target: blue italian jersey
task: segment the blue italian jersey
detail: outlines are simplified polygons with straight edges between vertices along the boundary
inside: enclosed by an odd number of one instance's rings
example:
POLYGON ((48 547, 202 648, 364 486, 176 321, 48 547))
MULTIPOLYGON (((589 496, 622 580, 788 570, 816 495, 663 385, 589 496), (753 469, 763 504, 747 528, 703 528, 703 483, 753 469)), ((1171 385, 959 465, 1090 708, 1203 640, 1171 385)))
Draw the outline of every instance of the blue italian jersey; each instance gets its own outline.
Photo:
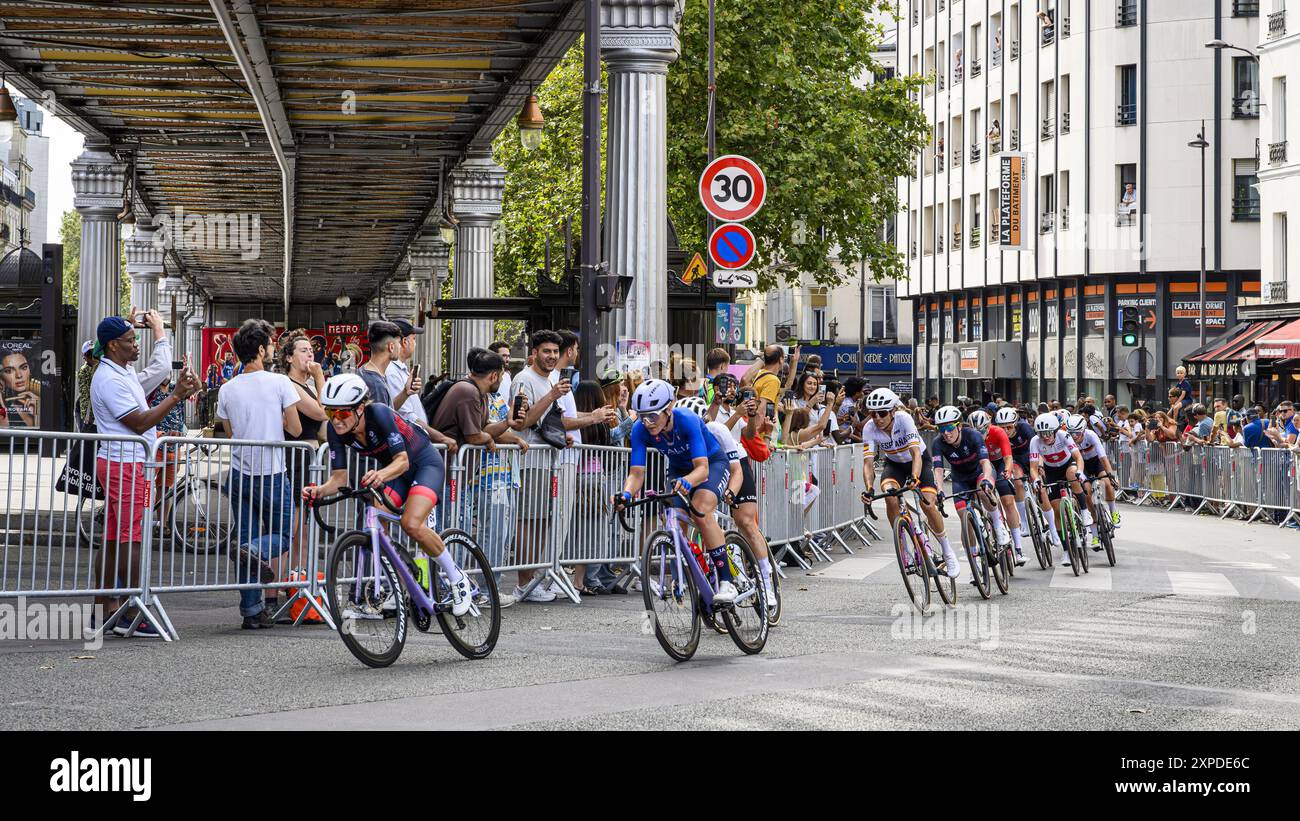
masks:
POLYGON ((647 447, 652 447, 662 453, 667 458, 670 470, 677 472, 690 472, 693 468, 693 459, 706 458, 712 461, 728 462, 728 455, 700 418, 691 412, 675 409, 672 413, 671 427, 656 436, 650 435, 640 420, 633 424, 630 437, 630 466, 635 467, 645 467, 647 447))

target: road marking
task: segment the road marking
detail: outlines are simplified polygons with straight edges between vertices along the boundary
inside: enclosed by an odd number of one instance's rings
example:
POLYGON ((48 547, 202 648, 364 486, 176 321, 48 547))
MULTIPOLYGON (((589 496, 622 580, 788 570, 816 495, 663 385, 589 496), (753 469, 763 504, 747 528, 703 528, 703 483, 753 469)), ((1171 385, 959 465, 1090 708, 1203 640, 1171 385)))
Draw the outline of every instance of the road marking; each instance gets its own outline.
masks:
POLYGON ((1090 571, 1076 577, 1070 568, 1055 567, 1049 586, 1053 588, 1108 591, 1112 590, 1112 581, 1111 568, 1090 565, 1090 571))
POLYGON ((836 562, 830 567, 824 570, 816 571, 816 575, 827 578, 862 580, 888 566, 896 566, 896 560, 891 556, 873 556, 842 559, 836 562))
POLYGON ((1294 576, 1286 576, 1285 579, 1292 584, 1298 588, 1300 588, 1300 577, 1294 576))
POLYGON ((1240 594, 1228 579, 1223 574, 1174 571, 1167 571, 1173 593, 1182 595, 1239 597, 1240 594))
POLYGON ((1259 562, 1239 561, 1223 561, 1221 562, 1205 562, 1206 566, 1217 567, 1232 569, 1257 570, 1273 570, 1277 567, 1272 564, 1259 562))

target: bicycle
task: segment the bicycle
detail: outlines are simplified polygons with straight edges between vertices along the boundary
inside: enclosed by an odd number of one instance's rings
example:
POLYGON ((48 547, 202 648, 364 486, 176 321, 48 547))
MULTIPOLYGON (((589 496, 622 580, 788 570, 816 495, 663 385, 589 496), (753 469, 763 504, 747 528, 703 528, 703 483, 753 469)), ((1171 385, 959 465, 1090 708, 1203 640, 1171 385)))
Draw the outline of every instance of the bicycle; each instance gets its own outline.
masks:
POLYGON ((991 598, 990 575, 1003 596, 1009 593, 1009 568, 1012 562, 1008 554, 1011 549, 998 546, 992 523, 983 508, 982 501, 971 498, 982 494, 979 488, 951 495, 959 514, 964 508, 966 515, 963 525, 963 537, 975 586, 984 600, 991 598))
POLYGON ((1089 572, 1086 542, 1087 531, 1084 526, 1068 480, 1047 485, 1049 495, 1060 487, 1060 511, 1058 517, 1058 529, 1061 542, 1071 557, 1071 568, 1075 576, 1089 572))
POLYGON ((1098 537, 1106 553, 1109 564, 1112 568, 1116 563, 1114 544, 1114 533, 1115 527, 1105 503, 1103 480, 1117 481, 1114 475, 1108 472, 1104 472, 1096 476, 1090 478, 1093 489, 1094 520, 1097 524, 1098 537))
MULTIPOLYGON (((756 560, 747 541, 734 531, 727 531, 725 545, 738 595, 732 604, 714 607, 716 571, 707 552, 692 550, 685 534, 691 519, 682 510, 669 506, 673 496, 649 493, 644 498, 622 504, 616 514, 621 527, 631 534, 637 531, 627 520, 628 510, 653 504, 664 505, 665 527, 653 532, 647 541, 641 564, 641 586, 647 613, 652 613, 654 633, 661 646, 669 656, 678 661, 690 660, 697 650, 703 621, 719 613, 733 642, 745 654, 757 654, 764 648, 770 626, 756 560), (741 562, 733 561, 738 552, 741 562)), ((691 507, 694 516, 701 515, 691 507)))
MULTIPOLYGON (((911 491, 917 498, 915 504, 920 506, 921 492, 913 486, 875 494, 862 493, 862 500, 868 507, 873 500, 895 497, 900 499, 900 512, 893 529, 897 560, 910 600, 923 616, 931 612, 932 598, 931 579, 945 605, 954 606, 957 599, 957 580, 939 572, 945 563, 941 556, 936 564, 929 534, 929 526, 921 516, 921 528, 917 527, 913 502, 900 498, 911 491)), ((948 515, 940 507, 941 515, 948 515)))
POLYGON ((1036 557, 1041 569, 1045 570, 1053 566, 1052 547, 1048 534, 1048 526, 1040 504, 1038 486, 1026 476, 1016 477, 1012 480, 1022 483, 1026 488, 1025 507, 1026 517, 1036 557))
POLYGON ((462 616, 452 614, 451 582, 435 561, 428 562, 428 573, 422 573, 406 550, 399 550, 389 538, 381 522, 400 522, 401 509, 390 503, 380 487, 358 489, 344 488, 331 499, 305 501, 327 536, 333 539, 338 530, 322 520, 320 509, 351 499, 370 497, 379 501, 389 512, 365 505, 364 529, 345 532, 334 541, 327 567, 326 594, 332 618, 346 647, 360 662, 375 669, 392 665, 402 653, 406 639, 408 615, 412 609, 415 628, 428 633, 435 618, 452 647, 468 659, 483 659, 493 652, 500 630, 500 606, 495 576, 479 546, 467 532, 455 529, 444 530, 439 536, 471 583, 472 600, 469 612, 462 616), (378 645, 373 649, 363 643, 365 626, 378 645), (423 574, 427 584, 417 581, 423 574))

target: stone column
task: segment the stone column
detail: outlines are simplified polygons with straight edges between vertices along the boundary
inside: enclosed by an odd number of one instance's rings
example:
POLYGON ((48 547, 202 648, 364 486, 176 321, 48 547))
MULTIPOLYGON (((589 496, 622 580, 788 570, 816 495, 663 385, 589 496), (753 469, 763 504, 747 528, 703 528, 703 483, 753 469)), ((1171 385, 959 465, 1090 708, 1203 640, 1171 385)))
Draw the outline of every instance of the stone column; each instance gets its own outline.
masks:
MULTIPOLYGON (((201 297, 191 300, 191 315, 185 320, 185 345, 182 359, 188 354, 190 365, 203 385, 203 390, 207 389, 207 374, 203 371, 202 354, 202 330, 205 324, 206 306, 201 297)), ((191 404, 192 409, 187 411, 187 424, 192 428, 202 427, 204 402, 211 402, 215 408, 215 399, 205 397, 191 404)))
MULTIPOLYGON (((488 299, 494 295, 493 246, 494 224, 501 214, 504 183, 504 169, 494 163, 489 152, 470 153, 466 160, 451 173, 453 214, 458 218, 453 275, 453 296, 458 299, 488 299)), ((449 370, 453 378, 467 374, 466 355, 471 347, 488 347, 494 334, 493 322, 489 320, 458 320, 452 323, 452 337, 449 370)))
MULTIPOLYGON (((682 11, 681 0, 601 0, 601 52, 607 68, 609 88, 604 253, 611 274, 634 276, 626 307, 601 320, 602 341, 612 345, 618 337, 647 340, 657 345, 667 345, 667 243, 666 80, 669 66, 680 54, 679 30, 682 11)), ((657 359, 666 359, 666 353, 656 347, 651 354, 657 359)))
POLYGON ((87 145, 84 151, 72 164, 72 182, 74 193, 74 206, 82 217, 81 236, 77 336, 78 342, 94 338, 98 324, 104 317, 119 314, 119 280, 120 276, 119 225, 116 215, 121 211, 126 177, 126 164, 117 162, 105 145, 87 145))
MULTIPOLYGON (((156 309, 168 322, 170 317, 170 298, 163 304, 158 282, 164 273, 164 248, 156 240, 156 231, 138 224, 133 234, 124 242, 126 261, 126 271, 130 279, 131 290, 129 304, 143 310, 156 309)), ((153 331, 140 331, 140 357, 137 363, 137 369, 141 369, 148 363, 154 347, 153 331)), ((174 342, 178 337, 173 328, 172 337, 174 342)))
MULTIPOLYGON (((424 235, 407 251, 412 278, 419 283, 424 299, 426 310, 434 309, 434 303, 440 296, 446 279, 451 247, 435 232, 431 235, 424 235)), ((425 332, 420 338, 415 361, 422 364, 426 375, 431 379, 442 371, 442 322, 435 317, 425 319, 425 332)))

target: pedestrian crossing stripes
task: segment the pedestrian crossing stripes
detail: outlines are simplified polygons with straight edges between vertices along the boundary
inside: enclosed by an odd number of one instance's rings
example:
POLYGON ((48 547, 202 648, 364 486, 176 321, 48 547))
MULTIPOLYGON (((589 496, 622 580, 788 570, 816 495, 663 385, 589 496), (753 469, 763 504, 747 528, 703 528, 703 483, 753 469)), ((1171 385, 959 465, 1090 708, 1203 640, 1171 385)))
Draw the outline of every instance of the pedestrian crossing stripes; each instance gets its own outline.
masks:
POLYGON ((1053 568, 1049 587, 1066 589, 1112 591, 1112 576, 1110 567, 1091 566, 1090 572, 1075 576, 1071 568, 1065 568, 1057 566, 1053 568))
POLYGON ((1182 595, 1238 597, 1240 594, 1227 577, 1220 573, 1209 573, 1178 571, 1167 571, 1173 593, 1182 595))
POLYGON ((897 563, 893 556, 869 556, 843 559, 835 562, 832 566, 823 570, 815 570, 817 575, 829 578, 863 580, 888 566, 896 567, 897 563))

